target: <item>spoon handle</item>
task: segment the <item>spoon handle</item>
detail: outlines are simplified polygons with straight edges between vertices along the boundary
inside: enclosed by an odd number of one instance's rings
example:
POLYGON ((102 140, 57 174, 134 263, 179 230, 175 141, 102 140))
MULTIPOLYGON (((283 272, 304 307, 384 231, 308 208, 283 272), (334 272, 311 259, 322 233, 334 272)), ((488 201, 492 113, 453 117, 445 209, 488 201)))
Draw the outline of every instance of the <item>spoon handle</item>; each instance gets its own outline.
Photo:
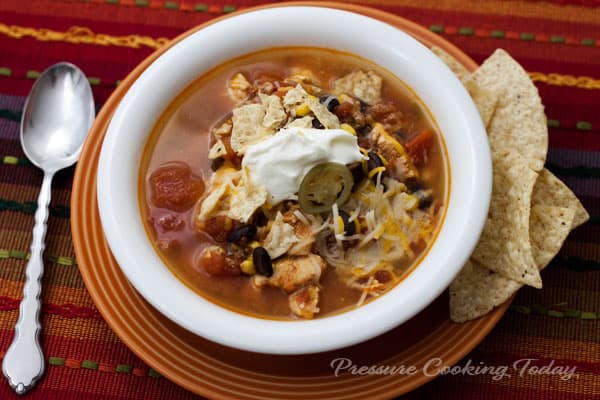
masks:
POLYGON ((11 386, 18 394, 23 394, 33 387, 44 371, 45 367, 44 357, 39 340, 41 328, 39 318, 41 287, 41 280, 43 273, 43 262, 42 257, 45 246, 44 241, 47 227, 48 207, 51 196, 51 182, 54 174, 45 172, 42 185, 38 199, 37 209, 35 213, 35 221, 30 258, 26 268, 26 277, 23 292, 23 296, 19 310, 19 317, 15 326, 15 336, 5 355, 2 366, 3 373, 11 386))

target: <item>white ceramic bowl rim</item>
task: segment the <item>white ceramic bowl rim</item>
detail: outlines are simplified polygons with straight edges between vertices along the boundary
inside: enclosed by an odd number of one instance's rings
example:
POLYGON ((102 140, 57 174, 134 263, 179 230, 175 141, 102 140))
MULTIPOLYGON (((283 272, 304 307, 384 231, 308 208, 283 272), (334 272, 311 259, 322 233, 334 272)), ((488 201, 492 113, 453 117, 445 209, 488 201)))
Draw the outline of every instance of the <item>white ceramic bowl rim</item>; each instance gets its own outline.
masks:
POLYGON ((344 11, 321 7, 282 7, 244 13, 207 26, 175 44, 145 70, 124 97, 113 116, 104 141, 99 162, 97 184, 99 209, 103 228, 111 250, 126 276, 140 294, 164 315, 194 333, 216 342, 244 350, 278 354, 297 354, 327 351, 355 344, 385 332, 406 321, 424 308, 447 287, 469 257, 478 239, 487 214, 491 190, 491 161, 484 127, 477 111, 467 92, 447 67, 424 46, 396 28, 371 18, 344 11), (138 205, 138 178, 140 159, 145 142, 157 119, 175 96, 205 71, 237 56, 276 46, 309 46, 330 48, 360 55, 396 74, 413 89, 433 114, 445 139, 451 167, 451 188, 446 217, 437 239, 421 264, 395 288, 380 298, 354 310, 328 317, 307 321, 276 321, 249 317, 220 307, 196 294, 170 272, 156 253, 144 229, 138 205))

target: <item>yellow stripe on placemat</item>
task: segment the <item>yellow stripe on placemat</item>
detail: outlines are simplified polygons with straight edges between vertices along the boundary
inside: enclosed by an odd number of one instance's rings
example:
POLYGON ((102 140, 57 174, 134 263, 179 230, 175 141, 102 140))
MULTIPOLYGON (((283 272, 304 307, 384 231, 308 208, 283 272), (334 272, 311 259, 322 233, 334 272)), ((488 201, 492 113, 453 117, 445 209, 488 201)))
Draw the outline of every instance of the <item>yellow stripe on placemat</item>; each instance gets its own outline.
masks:
MULTIPOLYGON (((60 304, 75 304, 79 306, 90 307, 95 307, 95 306, 86 288, 75 288, 47 285, 44 289, 43 298, 44 302, 60 304)), ((0 296, 4 296, 12 298, 20 298, 22 294, 23 283, 19 281, 13 281, 4 279, 0 279, 0 296)))
POLYGON ((533 81, 547 84, 553 86, 575 87, 577 88, 595 90, 600 90, 600 79, 596 79, 586 76, 577 76, 554 73, 545 74, 540 72, 527 72, 533 81))
POLYGON ((27 38, 33 38, 40 41, 44 41, 65 42, 75 44, 92 44, 104 46, 110 46, 134 48, 147 47, 154 49, 158 49, 170 40, 164 37, 156 38, 136 34, 121 36, 115 36, 106 34, 96 33, 89 28, 80 26, 74 26, 65 31, 59 31, 43 28, 36 28, 2 24, 0 22, 0 34, 16 39, 27 38))

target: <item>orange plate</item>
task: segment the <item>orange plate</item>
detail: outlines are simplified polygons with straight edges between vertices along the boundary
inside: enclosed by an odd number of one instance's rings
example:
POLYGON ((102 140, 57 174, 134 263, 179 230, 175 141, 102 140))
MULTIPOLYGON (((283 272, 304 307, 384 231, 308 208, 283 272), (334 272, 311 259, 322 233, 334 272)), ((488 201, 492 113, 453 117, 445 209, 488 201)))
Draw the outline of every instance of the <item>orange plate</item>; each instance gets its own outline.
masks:
MULTIPOLYGON (((408 392, 432 379, 436 368, 423 369, 429 360, 440 358, 446 366, 457 362, 479 343, 496 324, 508 307, 509 301, 484 317, 458 325, 450 321, 448 311, 448 294, 444 294, 417 316, 401 326, 368 342, 331 352, 300 356, 274 356, 241 351, 219 345, 192 334, 169 320, 148 304, 131 286, 115 261, 104 238, 97 207, 96 190, 97 165, 102 142, 112 114, 125 93, 145 68, 174 43, 207 25, 206 24, 183 34, 141 63, 118 87, 103 107, 90 132, 76 170, 72 202, 72 225, 74 246, 81 273, 93 300, 107 322, 125 344, 150 366, 174 382, 191 391, 211 398, 280 399, 315 399, 388 398, 408 392), (417 372, 413 374, 377 375, 361 375, 343 374, 336 377, 330 363, 337 358, 348 358, 356 365, 415 366, 417 372)), ((363 14, 391 24, 412 35, 428 46, 437 45, 455 57, 472 71, 477 67, 476 63, 454 46, 422 27, 399 17, 380 11, 354 5, 335 3, 303 3, 280 4, 276 6, 299 5, 318 5, 342 9, 363 14)))

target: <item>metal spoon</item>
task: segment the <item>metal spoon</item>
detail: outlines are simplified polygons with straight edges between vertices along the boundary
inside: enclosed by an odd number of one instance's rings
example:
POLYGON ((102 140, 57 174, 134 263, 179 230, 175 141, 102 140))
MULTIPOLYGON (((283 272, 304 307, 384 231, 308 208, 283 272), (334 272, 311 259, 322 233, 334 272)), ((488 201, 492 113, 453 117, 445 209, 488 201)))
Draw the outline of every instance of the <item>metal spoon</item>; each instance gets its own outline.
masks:
POLYGON ((5 355, 2 366, 2 370, 10 385, 19 394, 23 394, 33 387, 45 370, 44 356, 39 341, 41 326, 38 316, 40 308, 41 282, 43 271, 42 255, 45 247, 44 241, 47 227, 48 210, 51 194, 51 181, 56 172, 73 164, 78 160, 84 140, 93 121, 95 113, 92 93, 87 77, 75 66, 68 63, 60 63, 52 66, 42 73, 34 85, 26 101, 22 117, 20 137, 24 152, 31 162, 45 172, 36 210, 30 259, 26 268, 26 278, 19 310, 19 317, 15 327, 15 337, 5 355))

